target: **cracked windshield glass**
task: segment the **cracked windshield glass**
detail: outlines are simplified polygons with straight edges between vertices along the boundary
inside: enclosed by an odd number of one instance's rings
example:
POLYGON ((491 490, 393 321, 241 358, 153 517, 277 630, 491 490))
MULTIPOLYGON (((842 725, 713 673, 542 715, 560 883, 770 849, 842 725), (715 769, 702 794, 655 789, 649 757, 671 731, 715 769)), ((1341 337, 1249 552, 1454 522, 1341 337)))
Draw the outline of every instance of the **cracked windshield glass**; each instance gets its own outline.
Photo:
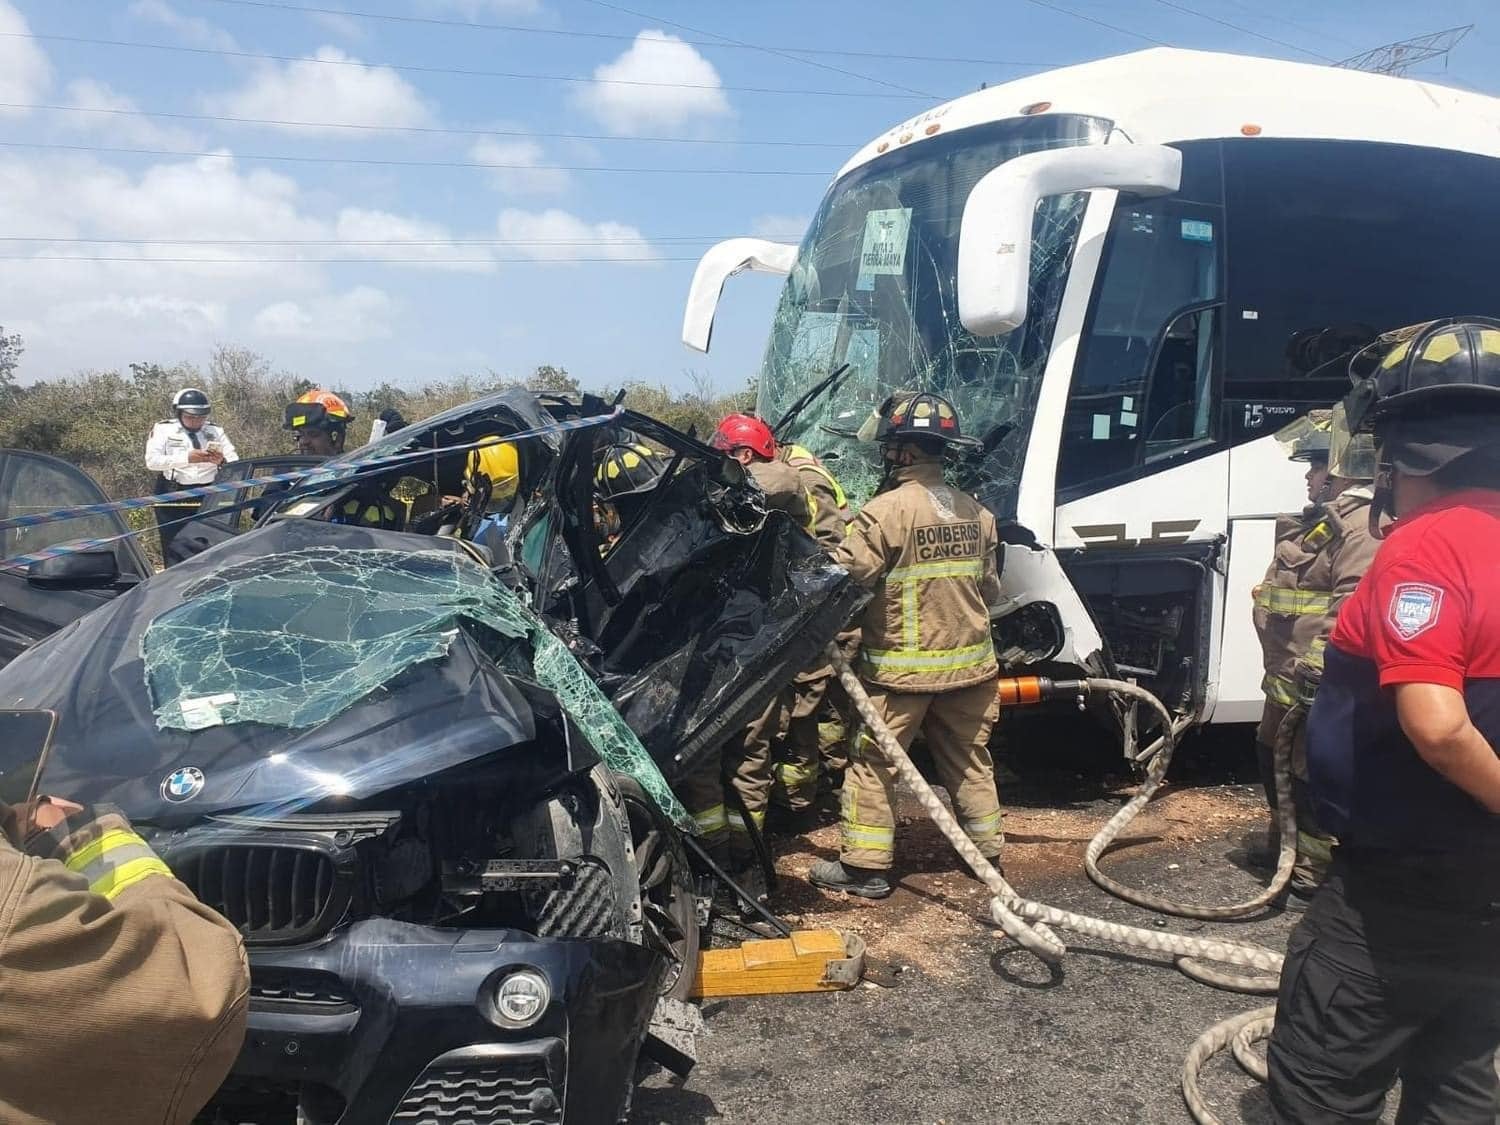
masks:
POLYGON ((847 362, 851 368, 833 392, 816 399, 801 413, 787 436, 828 460, 852 498, 860 504, 877 489, 881 472, 874 446, 853 439, 865 419, 895 389, 923 389, 941 393, 956 404, 966 432, 982 440, 985 448, 958 467, 959 480, 994 510, 1011 514, 1033 411, 1086 199, 1081 193, 1045 198, 1035 213, 1028 321, 1003 337, 976 338, 960 325, 955 281, 962 210, 974 185, 993 168, 1024 153, 1104 141, 1110 126, 1097 118, 1060 115, 978 126, 935 137, 883 156, 843 177, 828 193, 805 239, 777 311, 760 381, 761 414, 778 421, 806 389, 847 362))
POLYGON ((510 591, 474 560, 452 551, 401 551, 314 548, 266 557, 223 569, 186 592, 182 603, 153 619, 142 636, 141 654, 158 727, 186 732, 242 722, 302 729, 329 720, 417 664, 444 657, 464 627, 498 664, 551 690, 599 754, 613 768, 634 777, 670 816, 682 818, 681 808, 638 739, 562 642, 510 591))

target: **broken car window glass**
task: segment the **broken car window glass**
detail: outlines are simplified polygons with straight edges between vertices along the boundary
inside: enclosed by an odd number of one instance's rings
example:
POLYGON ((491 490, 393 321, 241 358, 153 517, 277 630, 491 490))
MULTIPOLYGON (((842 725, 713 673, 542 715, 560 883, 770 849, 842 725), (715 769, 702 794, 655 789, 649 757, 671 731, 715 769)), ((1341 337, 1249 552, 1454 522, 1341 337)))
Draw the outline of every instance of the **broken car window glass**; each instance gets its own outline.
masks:
POLYGON ((877 489, 882 471, 874 446, 852 438, 864 420, 895 389, 926 389, 953 400, 966 432, 985 441, 985 452, 960 466, 959 482, 995 510, 1011 514, 1038 391, 1087 196, 1078 193, 1045 198, 1036 210, 1028 322, 1006 336, 973 337, 959 323, 955 282, 960 226, 968 195, 978 180, 1003 162, 1026 153, 1103 141, 1109 123, 1092 118, 1051 115, 957 130, 887 154, 851 172, 830 190, 805 240, 778 307, 761 375, 761 413, 778 419, 806 388, 845 362, 852 368, 835 393, 811 403, 786 436, 826 458, 855 503, 862 503, 877 489))
POLYGON ((309 727, 331 718, 418 663, 442 658, 465 623, 483 626, 499 638, 485 641, 490 656, 506 669, 530 667, 531 678, 552 692, 607 766, 635 778, 667 814, 686 824, 687 818, 646 750, 564 644, 481 564, 455 551, 408 552, 319 547, 271 555, 225 568, 186 592, 182 603, 155 617, 142 636, 142 658, 154 713, 159 728, 188 731, 232 723, 258 723, 289 728, 309 727))

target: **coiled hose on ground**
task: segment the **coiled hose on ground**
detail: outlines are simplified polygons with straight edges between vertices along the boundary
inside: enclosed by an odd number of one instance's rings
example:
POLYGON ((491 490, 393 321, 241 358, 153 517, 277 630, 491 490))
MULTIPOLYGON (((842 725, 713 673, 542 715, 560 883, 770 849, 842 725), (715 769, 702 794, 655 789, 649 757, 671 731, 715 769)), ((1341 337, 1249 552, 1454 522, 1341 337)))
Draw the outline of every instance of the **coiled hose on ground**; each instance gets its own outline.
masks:
MULTIPOLYGON (((1125 925, 1070 912, 1022 898, 969 839, 880 718, 858 678, 835 645, 825 652, 868 732, 940 830, 991 893, 991 918, 1015 941, 1049 965, 1059 963, 1067 949, 1051 928, 1057 927, 1103 941, 1176 956, 1178 967, 1192 978, 1216 987, 1251 993, 1275 992, 1283 955, 1256 945, 1213 940, 1125 925), (1210 962, 1257 970, 1261 975, 1251 977, 1228 974, 1202 964, 1210 962)), ((1266 907, 1287 885, 1295 859, 1296 826, 1290 782, 1292 715, 1283 724, 1275 745, 1277 808, 1280 844, 1276 874, 1263 892, 1248 901, 1218 908, 1181 904, 1124 886, 1098 869, 1098 858, 1160 789, 1174 752, 1178 731, 1161 701, 1137 685, 1110 679, 1082 680, 1080 687, 1091 693, 1129 696, 1156 711, 1164 726, 1157 744, 1138 757, 1151 760, 1139 792, 1108 821, 1085 849, 1085 867, 1091 879, 1108 893, 1148 909, 1184 917, 1221 920, 1246 916, 1266 907)), ((1228 1045, 1248 1072, 1264 1080, 1264 1067, 1250 1045, 1270 1032, 1274 1006, 1237 1016, 1212 1027, 1192 1046, 1184 1065, 1181 1087, 1189 1110, 1199 1125, 1220 1125, 1199 1092, 1198 1074, 1208 1059, 1228 1045)))

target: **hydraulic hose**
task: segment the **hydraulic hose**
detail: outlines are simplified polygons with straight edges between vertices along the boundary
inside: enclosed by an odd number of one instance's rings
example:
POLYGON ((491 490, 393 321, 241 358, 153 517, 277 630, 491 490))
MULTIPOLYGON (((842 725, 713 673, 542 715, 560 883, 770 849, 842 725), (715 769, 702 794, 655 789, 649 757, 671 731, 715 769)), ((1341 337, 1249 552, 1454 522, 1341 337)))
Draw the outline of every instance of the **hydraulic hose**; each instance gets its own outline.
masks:
MULTIPOLYGON (((1059 963, 1067 948, 1052 930, 1054 926, 1103 941, 1176 956, 1178 967, 1192 978, 1217 987, 1252 993, 1275 992, 1283 955, 1256 945, 1207 939, 1125 925, 1070 912, 1022 898, 978 850, 921 775, 875 709, 860 680, 834 644, 825 652, 867 731, 947 839, 991 893, 991 918, 1015 941, 1050 965, 1059 963), (1259 970, 1259 977, 1232 976, 1202 965, 1201 960, 1259 970)), ((1290 748, 1295 729, 1290 714, 1278 734, 1276 746, 1276 785, 1281 842, 1276 876, 1266 891, 1244 903, 1218 908, 1189 906, 1128 888, 1098 871, 1097 858, 1160 789, 1180 730, 1159 700, 1136 685, 1109 679, 1057 682, 1029 677, 1022 680, 1002 680, 998 690, 1003 701, 1020 704, 1091 691, 1127 695, 1154 709, 1164 724, 1158 743, 1136 758, 1151 761, 1140 793, 1110 819, 1088 846, 1085 863, 1091 878, 1109 893, 1146 908, 1187 917, 1223 919, 1249 915, 1272 901, 1288 881, 1295 858, 1295 815, 1290 789, 1290 748)), ((1216 1025, 1195 1042, 1185 1061, 1181 1085, 1187 1106, 1199 1125, 1220 1125, 1199 1092, 1198 1077, 1204 1062, 1226 1046, 1232 1046, 1240 1063, 1253 1073, 1261 1065, 1250 1044, 1269 1034, 1275 1008, 1262 1008, 1216 1025)))
MULTIPOLYGON (((1178 956, 1214 961, 1272 973, 1279 970, 1282 956, 1259 946, 1200 938, 1124 925, 1066 911, 1022 898, 975 846, 918 771, 876 711, 860 681, 836 647, 830 646, 826 654, 870 735, 950 843, 992 893, 991 912, 994 921, 1019 944, 1050 964, 1059 963, 1067 948, 1050 927, 1057 926, 1101 940, 1178 956)), ((1075 694, 1080 682, 1055 683, 1040 681, 1042 698, 1050 687, 1056 694, 1075 694)), ((1100 681, 1112 690, 1126 689, 1149 698, 1144 690, 1120 681, 1100 681)), ((1168 726, 1168 741, 1152 765, 1170 761, 1171 736, 1168 726)), ((1266 985, 1254 979, 1239 986, 1262 990, 1266 985)), ((1164 707, 1155 702, 1163 717, 1168 717, 1164 707)))

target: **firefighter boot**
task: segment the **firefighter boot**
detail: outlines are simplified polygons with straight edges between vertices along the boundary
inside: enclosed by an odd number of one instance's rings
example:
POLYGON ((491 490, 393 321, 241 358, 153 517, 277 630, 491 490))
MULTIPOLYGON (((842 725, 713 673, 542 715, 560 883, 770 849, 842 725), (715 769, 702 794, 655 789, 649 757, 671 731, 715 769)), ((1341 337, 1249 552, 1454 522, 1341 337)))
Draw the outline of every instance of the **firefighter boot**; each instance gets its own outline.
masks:
POLYGON ((869 899, 884 899, 892 893, 893 888, 884 871, 852 867, 835 860, 817 862, 809 869, 808 880, 814 885, 827 890, 839 891, 869 899))

